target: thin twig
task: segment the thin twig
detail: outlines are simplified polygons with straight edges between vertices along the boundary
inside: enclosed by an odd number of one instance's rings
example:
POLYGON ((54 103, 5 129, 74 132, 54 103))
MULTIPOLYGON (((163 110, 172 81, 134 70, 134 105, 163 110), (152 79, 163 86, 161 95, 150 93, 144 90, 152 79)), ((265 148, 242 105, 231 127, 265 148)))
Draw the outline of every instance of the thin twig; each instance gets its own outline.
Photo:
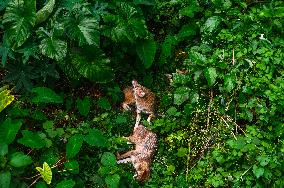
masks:
POLYGON ((35 184, 37 181, 41 176, 40 176, 32 182, 33 183, 29 185, 28 188, 35 184))
MULTIPOLYGON (((225 121, 223 117, 220 118, 224 121, 223 122, 228 126, 226 127, 230 127, 226 121, 225 121)), ((236 141, 237 139, 233 131, 231 131, 232 134, 235 139, 236 141)))
POLYGON ((26 177, 23 178, 27 180, 32 179, 36 177, 40 176, 40 174, 37 174, 34 176, 28 178, 26 177))

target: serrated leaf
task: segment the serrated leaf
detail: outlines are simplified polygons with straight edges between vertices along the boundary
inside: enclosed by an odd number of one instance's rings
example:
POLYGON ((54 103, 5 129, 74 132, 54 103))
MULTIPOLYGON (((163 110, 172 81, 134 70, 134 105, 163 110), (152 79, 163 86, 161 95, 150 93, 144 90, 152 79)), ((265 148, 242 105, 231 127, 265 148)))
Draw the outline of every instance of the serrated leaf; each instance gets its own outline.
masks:
POLYGON ((150 5, 155 5, 156 3, 156 1, 154 0, 133 0, 134 4, 150 5))
POLYGON ((55 0, 49 0, 45 5, 44 7, 39 10, 36 14, 36 24, 42 23, 43 22, 49 17, 52 12, 54 8, 55 2, 55 0))
POLYGON ((28 165, 32 163, 33 162, 31 157, 26 155, 22 152, 15 152, 17 153, 13 153, 11 156, 11 158, 9 164, 14 167, 23 167, 28 165))
POLYGON ((71 180, 64 180, 62 181, 56 185, 56 188, 73 188, 75 185, 75 181, 71 180))
POLYGON ((179 87, 179 89, 178 87, 174 93, 174 104, 178 105, 182 105, 181 104, 189 99, 190 89, 186 87, 179 87))
POLYGON ((6 9, 5 13, 3 17, 3 23, 9 28, 5 31, 5 35, 10 46, 14 48, 16 48, 22 45, 27 39, 30 36, 31 32, 36 20, 36 1, 34 0, 12 0, 6 9))
POLYGON ((63 101, 62 97, 61 97, 58 95, 52 90, 48 88, 44 87, 37 87, 32 89, 32 92, 36 93, 36 96, 35 96, 30 100, 34 103, 62 103, 63 101))
POLYGON ((116 158, 114 154, 109 152, 104 152, 101 159, 101 163, 105 166, 115 166, 116 164, 116 158))
POLYGON ((29 147, 33 149, 39 149, 45 147, 46 145, 45 141, 42 139, 38 133, 36 133, 26 130, 24 130, 22 131, 23 137, 17 140, 17 142, 21 144, 27 146, 25 147, 29 147))
POLYGON ((83 140, 84 139, 83 135, 79 134, 75 135, 68 139, 68 142, 66 146, 66 156, 69 160, 70 159, 76 156, 76 155, 80 150, 82 146, 83 140))
POLYGON ((40 49, 42 54, 52 59, 54 59, 58 61, 62 60, 66 55, 67 53, 67 42, 63 41, 59 39, 57 39, 53 37, 45 37, 41 42, 39 46, 40 49))
POLYGON ((207 68, 204 70, 204 74, 209 86, 213 86, 215 84, 217 76, 218 76, 217 73, 216 69, 212 67, 208 67, 210 68, 207 68))
POLYGON ((11 179, 11 175, 10 171, 1 171, 0 174, 0 182, 1 188, 3 187, 4 188, 9 188, 10 186, 11 179))
POLYGON ((221 20, 219 16, 211 16, 213 17, 209 17, 201 28, 201 32, 206 33, 213 33, 217 28, 221 22, 221 20))
POLYGON ((13 101, 14 101, 14 96, 10 94, 10 90, 6 89, 6 87, 1 87, 0 90, 0 112, 5 108, 13 101))
POLYGON ((115 175, 110 175, 105 178, 105 182, 106 182, 108 188, 117 188, 119 187, 120 177, 118 174, 113 174, 115 175))
POLYGON ((102 132, 96 129, 91 129, 90 131, 89 129, 89 134, 84 137, 84 141, 88 143, 89 145, 99 147, 106 147, 108 145, 108 141, 106 137, 102 134, 102 132))
POLYGON ((266 166, 270 161, 269 157, 265 156, 258 156, 256 159, 259 161, 261 166, 266 166))
POLYGON ((15 120, 13 121, 9 118, 7 118, 2 124, 0 127, 0 143, 6 143, 7 145, 11 144, 14 140, 22 124, 22 121, 20 120, 15 120))
POLYGON ((40 174, 44 181, 48 184, 50 184, 52 179, 52 172, 50 167, 45 161, 43 164, 43 168, 39 167, 36 167, 36 169, 40 174))
POLYGON ((139 57, 143 63, 146 69, 150 68, 154 60, 156 52, 156 44, 154 40, 153 39, 149 39, 147 40, 143 40, 136 43, 136 50, 139 57))
POLYGON ((84 97, 84 99, 83 100, 79 98, 77 99, 76 104, 77 108, 79 111, 81 115, 86 116, 87 116, 90 110, 90 99, 88 97, 84 97))
POLYGON ((262 176, 264 173, 264 168, 260 167, 257 167, 255 164, 253 167, 253 171, 254 175, 258 178, 262 176))

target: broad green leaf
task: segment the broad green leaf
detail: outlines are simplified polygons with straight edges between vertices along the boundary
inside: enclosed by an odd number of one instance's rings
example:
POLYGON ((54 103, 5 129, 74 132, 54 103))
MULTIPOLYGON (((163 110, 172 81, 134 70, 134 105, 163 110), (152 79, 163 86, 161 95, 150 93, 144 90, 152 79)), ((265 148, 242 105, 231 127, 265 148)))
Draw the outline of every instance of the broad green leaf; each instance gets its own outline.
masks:
POLYGON ((66 28, 67 35, 71 38, 70 39, 74 40, 78 42, 80 46, 88 44, 89 45, 94 45, 99 46, 100 42, 100 35, 98 30, 99 28, 98 20, 94 18, 85 16, 76 16, 70 15, 66 20, 65 24, 66 28))
POLYGON ((0 143, 6 143, 7 145, 11 144, 14 140, 16 136, 16 135, 20 128, 22 124, 22 121, 20 120, 15 120, 13 121, 9 118, 7 118, 0 126, 0 143))
POLYGON ((38 181, 36 184, 36 188, 48 188, 45 182, 41 181, 38 181))
POLYGON ((108 59, 104 57, 104 54, 102 54, 98 53, 98 55, 95 60, 91 60, 83 56, 77 55, 72 58, 71 62, 80 74, 84 77, 92 81, 99 83, 105 83, 110 81, 113 80, 114 76, 113 70, 110 68, 108 59))
POLYGON ((50 184, 52 180, 52 172, 50 167, 45 161, 43 164, 43 168, 39 167, 36 167, 36 169, 40 174, 44 181, 48 184, 50 184))
POLYGON ((117 3, 117 7, 115 10, 115 15, 111 14, 107 14, 103 16, 104 22, 108 23, 104 28, 103 34, 108 37, 110 37, 113 41, 118 42, 129 42, 133 43, 138 39, 144 38, 146 37, 148 33, 147 29, 143 15, 139 9, 138 7, 133 7, 130 3, 124 2, 119 2, 117 3))
POLYGON ((11 179, 11 175, 10 171, 1 171, 0 174, 0 182, 1 188, 9 188, 10 186, 11 179))
POLYGON ((32 163, 32 159, 31 157, 26 155, 22 152, 15 152, 17 153, 13 153, 11 156, 9 164, 12 166, 17 167, 23 167, 28 165, 32 163))
POLYGON ((190 89, 186 87, 179 87, 179 89, 178 87, 174 93, 174 104, 178 105, 182 105, 181 104, 189 99, 190 91, 190 89))
POLYGON ((65 162, 64 165, 65 170, 66 170, 71 173, 74 174, 78 174, 79 172, 79 163, 76 161, 68 161, 70 162, 65 162))
POLYGON ((14 101, 14 96, 10 94, 10 90, 6 89, 6 87, 1 87, 0 90, 0 112, 5 108, 13 101, 14 101))
POLYGON ((193 18, 195 13, 195 12, 199 12, 203 9, 201 8, 200 8, 197 1, 192 1, 189 6, 187 6, 179 10, 179 14, 182 16, 187 16, 193 18))
POLYGON ((45 37, 40 43, 39 47, 41 51, 42 54, 52 59, 54 59, 58 61, 63 59, 66 56, 67 52, 67 42, 59 39, 57 39, 51 36, 52 37, 45 37))
POLYGON ((258 156, 256 159, 259 161, 261 166, 265 166, 270 162, 270 158, 266 156, 258 156))
POLYGON ((253 167, 253 171, 254 175, 258 178, 262 176, 263 176, 264 172, 264 168, 262 167, 257 167, 255 164, 253 167))
POLYGON ((35 95, 31 100, 33 103, 62 103, 63 101, 62 97, 58 95, 52 90, 48 88, 44 87, 37 87, 32 89, 32 92, 36 93, 36 97, 35 95))
POLYGON ((106 97, 102 97, 100 98, 99 98, 98 102, 97 102, 99 107, 106 110, 110 110, 111 108, 111 106, 107 98, 106 97))
POLYGON ((218 76, 217 73, 216 69, 212 67, 208 67, 210 68, 207 68, 204 70, 204 74, 209 86, 213 86, 215 84, 217 76, 218 76))
POLYGON ((196 34, 196 30, 195 26, 191 24, 186 24, 188 25, 183 25, 181 29, 177 35, 178 39, 180 40, 185 38, 188 37, 192 36, 196 34))
POLYGON ((211 16, 213 17, 209 17, 201 28, 201 32, 206 33, 206 34, 209 33, 213 33, 217 28, 220 25, 221 21, 221 20, 219 16, 211 16))
POLYGON ((49 0, 45 5, 44 7, 39 10, 36 14, 36 24, 42 23, 43 22, 49 17, 52 12, 54 8, 55 2, 55 0, 49 0))
POLYGON ((71 180, 65 180, 61 181, 61 182, 57 184, 55 188, 73 188, 75 185, 75 181, 71 180))
POLYGON ((184 148, 182 147, 178 149, 177 156, 179 157, 183 157, 187 155, 188 149, 189 148, 184 148))
POLYGON ((54 122, 52 121, 47 121, 43 123, 43 128, 46 129, 52 129, 54 124, 54 122))
POLYGON ((8 145, 4 143, 0 143, 0 157, 6 155, 8 152, 8 145))
POLYGON ((70 64, 71 60, 68 56, 67 60, 66 57, 64 60, 60 61, 57 62, 57 63, 62 70, 65 74, 67 76, 72 79, 77 80, 79 80, 80 79, 82 75, 80 75, 80 74, 76 68, 71 62, 70 64))
POLYGON ((76 156, 76 155, 80 150, 82 146, 83 140, 84 139, 83 135, 79 134, 75 135, 74 135, 68 139, 68 142, 66 146, 66 156, 69 160, 70 159, 76 156))
POLYGON ((104 152, 101 159, 101 163, 105 166, 115 166, 116 164, 116 158, 114 154, 109 152, 104 152))
POLYGON ((36 20, 36 1, 34 0, 11 0, 7 8, 3 17, 3 22, 6 26, 7 30, 5 31, 5 35, 10 46, 14 48, 16 48, 22 45, 27 39, 30 36, 31 32, 36 20))
POLYGON ((105 178, 105 182, 106 182, 108 188, 117 188, 119 187, 120 177, 118 174, 113 174, 115 175, 110 175, 105 178))
POLYGON ((235 82, 235 77, 231 75, 226 75, 224 78, 224 87, 225 91, 229 92, 234 89, 234 85, 236 81, 235 82))
POLYGON ((136 50, 138 54, 139 57, 143 63, 146 69, 150 68, 154 60, 156 52, 156 44, 154 40, 153 39, 149 39, 147 40, 143 40, 136 43, 136 50))
POLYGON ((38 133, 29 131, 28 130, 24 130, 22 131, 23 137, 17 140, 17 142, 21 144, 27 146, 25 147, 29 147, 33 149, 39 149, 45 147, 46 145, 45 141, 42 139, 38 133))
POLYGON ((89 134, 84 137, 84 141, 88 143, 89 145, 99 147, 106 147, 108 145, 108 141, 106 137, 102 134, 102 132, 96 129, 90 129, 89 132, 89 134))
POLYGON ((171 107, 165 112, 170 116, 175 116, 178 112, 176 108, 175 107, 171 107))
POLYGON ((169 35, 168 35, 162 44, 161 49, 160 59, 160 63, 162 64, 166 63, 167 59, 168 58, 172 56, 173 54, 173 48, 178 42, 177 37, 169 35))
POLYGON ((88 97, 84 97, 84 99, 83 100, 79 98, 77 99, 76 104, 77 108, 79 111, 81 115, 86 116, 87 116, 90 110, 90 99, 88 97))

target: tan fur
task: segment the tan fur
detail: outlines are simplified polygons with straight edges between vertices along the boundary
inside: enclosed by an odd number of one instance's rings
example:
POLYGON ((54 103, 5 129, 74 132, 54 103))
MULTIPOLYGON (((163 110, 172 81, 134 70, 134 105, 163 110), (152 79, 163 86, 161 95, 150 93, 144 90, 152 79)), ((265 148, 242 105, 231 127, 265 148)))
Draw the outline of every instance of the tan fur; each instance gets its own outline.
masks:
POLYGON ((121 163, 131 162, 133 165, 136 171, 136 175, 135 176, 138 181, 142 182, 147 179, 150 175, 150 168, 157 145, 157 138, 156 134, 148 130, 142 125, 137 125, 134 129, 133 135, 130 136, 126 138, 130 142, 135 144, 135 149, 127 152, 121 155, 118 154, 117 157, 118 161, 117 162, 118 164, 121 163))
POLYGON ((134 88, 130 86, 128 87, 127 87, 123 89, 124 97, 124 102, 122 104, 123 109, 126 110, 130 110, 130 108, 131 110, 130 105, 135 105, 135 99, 133 89, 134 88))

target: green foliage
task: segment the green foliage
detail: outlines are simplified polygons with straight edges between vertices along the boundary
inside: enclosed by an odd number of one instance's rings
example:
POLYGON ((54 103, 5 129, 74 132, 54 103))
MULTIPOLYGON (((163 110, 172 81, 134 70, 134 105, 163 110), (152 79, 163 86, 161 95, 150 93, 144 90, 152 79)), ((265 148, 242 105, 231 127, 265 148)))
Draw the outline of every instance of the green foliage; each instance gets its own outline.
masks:
POLYGON ((0 143, 9 144, 11 144, 14 140, 19 130, 22 125, 22 121, 20 120, 13 120, 10 118, 8 118, 1 124, 0 129, 0 143))
POLYGON ((13 101, 14 101, 14 96, 10 94, 10 90, 6 89, 8 88, 4 86, 5 87, 1 87, 0 90, 0 112, 5 108, 13 101))
POLYGON ((110 60, 104 57, 105 55, 100 52, 100 50, 96 51, 98 52, 94 52, 96 56, 94 56, 95 58, 90 59, 83 56, 77 55, 73 56, 71 60, 72 65, 75 67, 77 72, 82 76, 89 79, 89 80, 100 83, 104 83, 113 80, 113 73, 112 69, 108 66, 110 60))
POLYGON ((88 134, 84 137, 84 141, 86 141, 89 145, 99 147, 104 147, 108 146, 108 140, 104 136, 101 131, 100 131, 96 129, 90 129, 88 134))
POLYGON ((6 25, 7 29, 5 32, 6 38, 8 42, 8 44, 14 48, 16 48, 20 46, 27 40, 31 33, 31 29, 32 29, 35 23, 36 19, 36 15, 35 11, 36 5, 36 1, 34 0, 12 0, 6 9, 5 13, 3 17, 3 23, 6 25))
POLYGON ((0 182, 1 186, 5 188, 10 186, 11 177, 11 173, 8 171, 1 171, 0 174, 0 182))
POLYGON ((64 180, 62 181, 56 185, 56 188, 71 188, 75 186, 75 182, 72 180, 64 180))
POLYGON ((27 147, 29 147, 33 149, 39 149, 45 147, 46 145, 45 141, 42 139, 38 133, 29 131, 27 130, 23 130, 22 133, 23 137, 17 140, 17 142, 27 147))
POLYGON ((80 114, 84 116, 87 116, 90 110, 90 104, 91 106, 90 99, 87 97, 86 97, 83 99, 78 98, 76 101, 76 105, 78 110, 79 110, 80 114))
POLYGON ((66 146, 66 155, 68 159, 70 159, 76 156, 76 155, 80 150, 81 149, 84 138, 83 135, 77 134, 75 135, 70 138, 69 138, 68 142, 66 146))
POLYGON ((36 170, 39 171, 40 174, 44 181, 48 184, 50 184, 52 179, 52 173, 51 169, 47 163, 45 161, 43 164, 43 168, 39 167, 36 167, 36 170))
MULTIPOLYGON (((262 2, 221 0, 207 1, 158 0, 108 1, 71 0, 47 1, 7 0, 0 2, 0 12, 4 20, 0 25, 1 32, 0 53, 3 67, 0 68, 0 80, 13 86, 14 103, 0 112, 0 184, 9 187, 29 187, 37 178, 27 179, 39 172, 29 170, 44 163, 52 165, 53 177, 51 187, 160 187, 164 188, 177 187, 283 187, 283 154, 284 150, 283 133, 284 90, 283 73, 284 46, 283 33, 283 11, 284 3, 280 1, 268 1, 262 2), (133 177, 135 171, 132 164, 117 165, 115 154, 131 150, 134 146, 127 145, 122 137, 131 135, 135 121, 135 112, 123 112, 120 108, 123 97, 122 89, 131 83, 136 78, 140 83, 153 91, 157 97, 157 116, 148 124, 142 115, 142 123, 158 135, 158 147, 151 165, 151 176, 141 185, 133 177), (24 134, 22 138, 17 134, 20 130, 24 134)), ((35 183, 37 187, 47 187, 48 181, 43 180, 35 183)), ((3 91, 5 100, 9 93, 6 87, 3 91)))
POLYGON ((63 101, 62 97, 58 95, 52 90, 48 88, 44 87, 35 87, 37 88, 33 88, 32 91, 34 93, 36 93, 36 96, 35 96, 30 100, 34 103, 62 103, 63 101))
POLYGON ((21 152, 15 152, 17 153, 13 153, 11 156, 11 158, 9 164, 14 167, 23 167, 28 165, 32 163, 33 162, 30 156, 28 156, 21 152))
POLYGON ((103 155, 101 159, 101 163, 105 166, 115 166, 116 164, 116 159, 115 155, 109 152, 105 152, 104 154, 103 152, 103 155))
POLYGON ((55 5, 55 0, 49 0, 45 5, 45 6, 38 11, 37 10, 36 17, 36 24, 39 24, 43 22, 49 17, 53 10, 55 5))
POLYGON ((150 68, 154 60, 156 52, 156 44, 154 40, 145 40, 137 43, 136 46, 137 53, 139 57, 143 63, 145 67, 146 68, 150 68))

